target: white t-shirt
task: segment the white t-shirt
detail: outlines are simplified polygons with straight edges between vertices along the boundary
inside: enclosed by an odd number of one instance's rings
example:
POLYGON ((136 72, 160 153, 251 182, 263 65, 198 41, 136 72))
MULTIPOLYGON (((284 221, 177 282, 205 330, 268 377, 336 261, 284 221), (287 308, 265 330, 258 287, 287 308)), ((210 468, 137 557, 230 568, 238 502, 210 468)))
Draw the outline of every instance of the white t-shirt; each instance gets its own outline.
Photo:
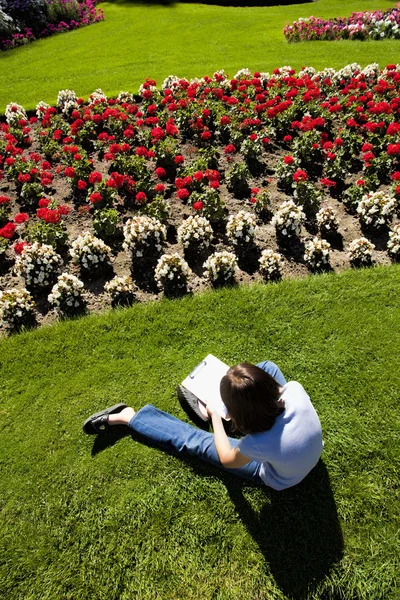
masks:
POLYGON ((292 381, 285 384, 281 398, 285 401, 285 410, 278 417, 270 430, 263 432, 247 435, 239 441, 238 448, 241 453, 258 462, 262 463, 259 474, 264 483, 276 490, 281 490, 297 484, 305 477, 318 462, 323 448, 322 433, 320 421, 309 397, 300 383, 292 381))

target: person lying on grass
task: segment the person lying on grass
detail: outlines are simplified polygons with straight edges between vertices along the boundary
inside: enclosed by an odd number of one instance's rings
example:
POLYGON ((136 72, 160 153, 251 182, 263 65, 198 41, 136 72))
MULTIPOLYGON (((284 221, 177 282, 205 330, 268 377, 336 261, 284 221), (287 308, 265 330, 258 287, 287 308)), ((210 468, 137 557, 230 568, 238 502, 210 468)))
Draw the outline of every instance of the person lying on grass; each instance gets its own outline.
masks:
POLYGON ((221 381, 220 388, 221 397, 228 410, 233 430, 245 436, 240 439, 230 438, 226 433, 221 417, 209 407, 205 408, 186 394, 184 388, 180 388, 181 401, 189 402, 196 415, 205 425, 211 418, 213 433, 194 427, 151 405, 147 405, 137 411, 123 403, 104 410, 89 417, 82 426, 86 434, 104 433, 110 426, 126 425, 149 441, 168 450, 193 455, 237 475, 277 490, 282 490, 298 484, 317 464, 323 448, 321 424, 309 397, 300 383, 293 381, 287 382, 279 368, 269 360, 255 365, 244 363, 231 367, 221 381))

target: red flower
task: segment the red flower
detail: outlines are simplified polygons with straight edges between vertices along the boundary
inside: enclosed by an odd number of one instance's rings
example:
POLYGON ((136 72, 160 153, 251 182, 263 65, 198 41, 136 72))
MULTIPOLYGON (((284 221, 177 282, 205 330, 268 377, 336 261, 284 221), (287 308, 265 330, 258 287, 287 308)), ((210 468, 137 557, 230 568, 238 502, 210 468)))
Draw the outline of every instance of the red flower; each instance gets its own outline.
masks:
POLYGON ((155 172, 158 178, 162 178, 166 177, 167 174, 165 169, 161 167, 159 167, 155 169, 155 172))
POLYGON ((215 180, 211 180, 213 181, 210 181, 209 186, 210 188, 217 189, 221 186, 220 185, 219 181, 215 180))
POLYGON ((177 194, 179 199, 184 200, 186 200, 190 195, 189 191, 185 188, 182 188, 178 190, 177 194))
POLYGON ((154 188, 157 193, 163 193, 165 190, 165 186, 163 184, 159 183, 157 184, 156 184, 155 188, 154 188))
POLYGON ((254 197, 251 197, 250 200, 251 203, 256 203, 257 201, 258 200, 254 197))
POLYGON ((399 154, 400 154, 400 143, 396 144, 389 144, 387 148, 387 154, 391 156, 393 156, 399 154))
POLYGON ((256 195, 259 193, 260 189, 258 187, 254 187, 252 188, 251 189, 251 194, 256 195))
POLYGON ((19 173, 18 176, 18 182, 23 183, 29 183, 31 180, 31 176, 29 173, 25 174, 23 173, 19 173))
POLYGON ((360 179, 356 181, 356 184, 359 186, 364 186, 365 182, 363 179, 360 179))
POLYGON ((112 171, 111 176, 115 182, 118 189, 122 187, 123 185, 125 180, 125 176, 117 172, 113 172, 112 171))
POLYGON ((147 197, 145 193, 143 192, 138 192, 135 197, 136 202, 137 202, 140 204, 145 204, 147 200, 147 197))
POLYGON ((320 181, 321 185, 328 187, 336 187, 336 182, 327 178, 322 178, 320 181))
POLYGON ((29 245, 27 242, 23 241, 22 242, 18 242, 14 244, 14 250, 16 254, 21 255, 23 248, 29 245))
POLYGON ((164 130, 160 127, 156 127, 152 129, 151 134, 151 135, 153 139, 158 140, 162 139, 165 135, 165 134, 164 130))
POLYGON ((254 133, 250 135, 249 138, 252 141, 256 141, 258 138, 257 134, 254 133))
POLYGON ((49 206, 50 202, 51 201, 45 198, 41 198, 38 203, 39 207, 42 208, 47 208, 49 206))
POLYGON ((65 205, 62 205, 58 207, 58 211, 60 215, 67 215, 70 213, 71 209, 69 206, 65 205))
POLYGON ((371 152, 365 152, 367 153, 363 154, 363 159, 365 162, 369 162, 375 158, 375 155, 371 152))
POLYGON ((204 140, 209 140, 212 136, 211 132, 209 131, 203 131, 203 133, 201 135, 201 139, 204 140))
MULTIPOLYGON (((397 171, 393 173, 391 177, 392 179, 392 180, 396 181, 400 181, 400 171, 397 171)), ((0 204, 1 202, 1 197, 0 199, 0 204)))
POLYGON ((29 215, 26 213, 22 212, 15 215, 14 220, 14 221, 16 224, 20 224, 25 222, 29 219, 29 215))
POLYGON ((65 173, 66 177, 73 178, 75 177, 76 173, 74 168, 72 167, 66 167, 64 170, 64 175, 65 173))
POLYGON ((288 165, 290 165, 294 163, 294 158, 292 156, 288 155, 287 154, 284 158, 284 163, 288 165))
POLYGON ((85 190, 87 187, 87 182, 86 182, 83 180, 78 180, 77 186, 79 190, 85 190))
POLYGON ((291 135, 287 135, 285 136, 284 136, 283 140, 286 144, 287 143, 291 142, 293 138, 292 137, 291 135))
POLYGON ((308 179, 308 175, 307 174, 304 170, 298 169, 293 175, 293 177, 294 181, 298 182, 302 181, 306 181, 308 179))
POLYGON ((225 146, 224 151, 225 154, 232 154, 236 152, 236 148, 233 144, 229 144, 225 146))
POLYGON ((117 185, 114 179, 111 176, 106 182, 106 187, 111 188, 117 188, 117 185))
POLYGON ((361 149, 362 152, 368 152, 373 150, 373 145, 370 143, 364 143, 361 149))
POLYGON ((8 203, 10 200, 11 199, 6 196, 0 196, 0 205, 8 203))
POLYGON ((199 211, 197 210, 201 210, 205 207, 204 206, 203 202, 199 201, 196 201, 192 206, 194 210, 199 211))
POLYGON ((89 201, 93 204, 97 203, 102 201, 102 197, 100 193, 96 192, 90 194, 89 201))
POLYGON ((89 183, 92 184, 99 183, 102 181, 102 177, 101 173, 97 172, 98 171, 93 171, 89 176, 89 183))
POLYGON ((221 117, 220 122, 221 125, 226 125, 230 124, 231 121, 229 116, 224 115, 224 116, 221 117))
POLYGON ((0 229, 0 237, 7 238, 5 239, 10 239, 12 238, 14 234, 16 229, 16 225, 14 223, 8 222, 4 227, 0 229))
POLYGON ((198 171, 193 174, 193 178, 198 182, 203 180, 204 176, 203 172, 202 171, 198 171))
POLYGON ((184 157, 181 155, 177 155, 174 159, 175 164, 180 164, 184 162, 184 157))

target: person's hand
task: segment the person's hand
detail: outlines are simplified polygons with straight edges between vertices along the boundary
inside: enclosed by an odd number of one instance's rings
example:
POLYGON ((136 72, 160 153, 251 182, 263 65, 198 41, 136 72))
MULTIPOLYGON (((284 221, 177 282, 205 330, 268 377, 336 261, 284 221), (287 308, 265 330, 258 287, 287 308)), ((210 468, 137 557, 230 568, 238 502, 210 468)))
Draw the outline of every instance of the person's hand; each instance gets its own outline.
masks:
POLYGON ((206 408, 207 412, 210 418, 216 417, 220 416, 218 414, 213 407, 208 404, 207 403, 206 408))

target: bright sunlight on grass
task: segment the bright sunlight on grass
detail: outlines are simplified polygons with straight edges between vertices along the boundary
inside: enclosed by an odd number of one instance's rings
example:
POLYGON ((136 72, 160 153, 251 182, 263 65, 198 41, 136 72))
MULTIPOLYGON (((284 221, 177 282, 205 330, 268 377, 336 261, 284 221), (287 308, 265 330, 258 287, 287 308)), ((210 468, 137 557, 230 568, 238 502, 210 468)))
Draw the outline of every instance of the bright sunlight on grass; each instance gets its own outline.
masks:
POLYGON ((398 459, 399 455, 398 412, 400 326, 399 287, 400 266, 367 269, 249 288, 227 289, 177 301, 164 301, 57 325, 1 341, 2 445, 1 596, 10 600, 68 598, 76 600, 99 599, 224 599, 345 598, 393 600, 398 597, 396 559, 398 552, 398 459), (270 358, 279 364, 287 378, 300 381, 308 391, 321 418, 325 443, 322 463, 297 487, 281 492, 258 488, 192 460, 186 462, 134 440, 125 432, 94 440, 83 435, 80 424, 93 411, 122 400, 138 408, 150 402, 186 420, 175 396, 175 386, 209 351, 229 363, 270 358))

